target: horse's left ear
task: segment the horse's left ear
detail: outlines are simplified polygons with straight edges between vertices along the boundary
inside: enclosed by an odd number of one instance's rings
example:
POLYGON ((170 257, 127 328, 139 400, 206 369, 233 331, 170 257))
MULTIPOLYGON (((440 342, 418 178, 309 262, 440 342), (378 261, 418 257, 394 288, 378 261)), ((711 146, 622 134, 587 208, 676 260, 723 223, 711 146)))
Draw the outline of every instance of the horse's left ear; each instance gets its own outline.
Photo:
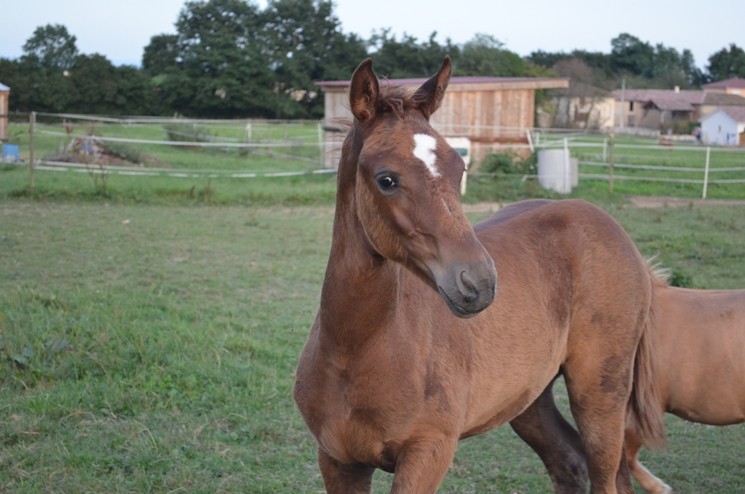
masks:
POLYGON ((439 108, 450 79, 452 70, 452 66, 450 57, 446 55, 438 72, 427 80, 415 93, 413 98, 419 108, 427 119, 439 108))

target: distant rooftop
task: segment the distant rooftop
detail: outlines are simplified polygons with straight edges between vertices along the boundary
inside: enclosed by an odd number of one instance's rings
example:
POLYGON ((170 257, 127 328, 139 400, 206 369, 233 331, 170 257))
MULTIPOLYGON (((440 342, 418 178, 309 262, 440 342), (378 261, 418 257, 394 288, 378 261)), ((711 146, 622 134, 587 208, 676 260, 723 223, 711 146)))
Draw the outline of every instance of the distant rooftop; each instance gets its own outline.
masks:
POLYGON ((11 89, 7 86, 1 83, 0 84, 0 91, 1 91, 5 92, 10 90, 11 89))
POLYGON ((707 84, 701 85, 705 89, 717 89, 734 88, 738 88, 745 89, 745 78, 731 78, 707 84))
MULTIPOLYGON (((735 121, 740 124, 745 123, 745 107, 730 107, 726 108, 721 108, 720 110, 730 116, 735 121)), ((713 113, 706 115, 709 116, 713 114, 713 113)))
POLYGON ((745 106, 745 98, 737 95, 717 93, 709 93, 699 90, 682 90, 678 91, 672 90, 651 89, 641 90, 630 90, 617 90, 613 91, 614 98, 618 100, 623 99, 627 101, 639 101, 652 104, 661 110, 682 111, 691 111, 695 105, 725 106, 745 106))

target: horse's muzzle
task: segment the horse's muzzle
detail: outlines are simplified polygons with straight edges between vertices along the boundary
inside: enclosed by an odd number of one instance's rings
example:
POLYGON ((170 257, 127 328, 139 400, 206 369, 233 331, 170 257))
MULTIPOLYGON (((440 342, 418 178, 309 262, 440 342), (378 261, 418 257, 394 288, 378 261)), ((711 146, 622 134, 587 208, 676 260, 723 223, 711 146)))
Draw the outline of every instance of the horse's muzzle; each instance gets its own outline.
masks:
POLYGON ((445 276, 436 276, 437 289, 453 314, 461 318, 466 318, 474 316, 488 307, 493 301, 496 295, 497 275, 493 263, 489 257, 488 261, 474 265, 470 264, 455 265, 445 271, 445 276))

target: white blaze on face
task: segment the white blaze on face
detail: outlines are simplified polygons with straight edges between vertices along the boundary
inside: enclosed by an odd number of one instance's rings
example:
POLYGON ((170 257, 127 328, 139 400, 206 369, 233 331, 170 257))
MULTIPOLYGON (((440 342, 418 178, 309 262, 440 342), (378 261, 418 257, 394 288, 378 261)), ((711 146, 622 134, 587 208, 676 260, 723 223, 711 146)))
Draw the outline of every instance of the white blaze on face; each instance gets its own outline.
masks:
POLYGON ((439 171, 436 165, 436 156, 435 152, 436 146, 436 140, 433 136, 419 133, 414 135, 414 143, 415 145, 413 155, 424 163, 430 173, 434 177, 439 177, 440 175, 439 171))

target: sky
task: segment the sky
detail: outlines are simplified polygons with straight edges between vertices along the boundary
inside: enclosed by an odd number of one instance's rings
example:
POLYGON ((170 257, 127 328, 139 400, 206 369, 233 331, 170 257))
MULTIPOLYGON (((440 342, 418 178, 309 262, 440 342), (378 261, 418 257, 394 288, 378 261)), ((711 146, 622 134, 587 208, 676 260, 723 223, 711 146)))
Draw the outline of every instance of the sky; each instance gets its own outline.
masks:
MULTIPOLYGON (((625 32, 653 45, 660 44, 679 51, 690 50, 698 67, 705 69, 710 56, 733 43, 745 49, 745 0, 655 0, 615 2, 568 0, 422 0, 335 0, 335 12, 344 33, 355 33, 367 40, 373 32, 386 28, 399 39, 406 33, 425 43, 435 31, 437 43, 444 44, 447 39, 457 44, 465 43, 478 33, 489 34, 503 43, 505 48, 523 57, 539 49, 548 52, 570 52, 576 49, 610 53, 612 39, 625 32)), ((155 34, 175 34, 175 22, 186 0, 26 0, 3 2, 0 35, 0 58, 16 59, 23 54, 23 45, 38 27, 50 24, 61 24, 75 37, 78 51, 83 54, 102 54, 115 64, 140 65, 144 48, 155 34)), ((251 0, 263 9, 267 0, 251 0)))

